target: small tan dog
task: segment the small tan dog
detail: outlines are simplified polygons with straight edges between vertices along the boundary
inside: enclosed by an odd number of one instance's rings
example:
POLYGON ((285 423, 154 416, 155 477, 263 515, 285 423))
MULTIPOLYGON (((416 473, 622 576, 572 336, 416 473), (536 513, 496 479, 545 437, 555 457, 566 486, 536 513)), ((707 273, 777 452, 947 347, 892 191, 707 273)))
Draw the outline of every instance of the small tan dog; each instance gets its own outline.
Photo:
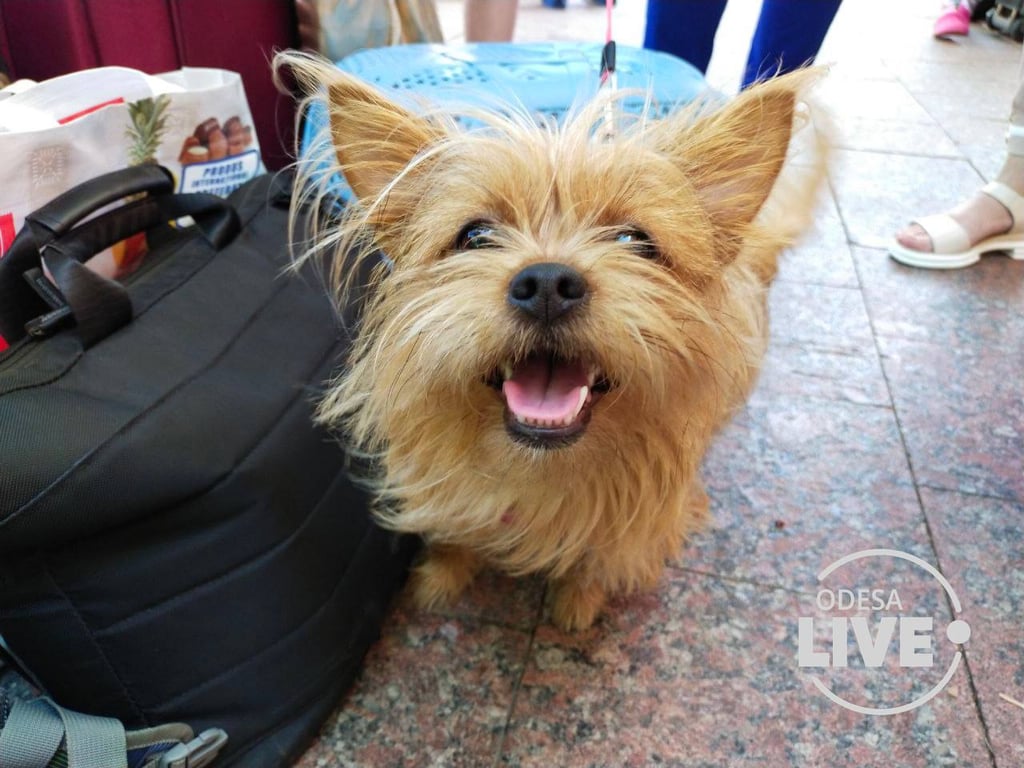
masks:
MULTIPOLYGON (((335 229, 317 235, 323 249, 365 257, 380 248, 394 265, 377 271, 349 364, 320 405, 319 416, 379 461, 377 516, 389 528, 422 535, 428 549, 413 575, 416 599, 425 606, 452 601, 486 564, 513 574, 543 573, 554 582, 553 620, 565 630, 589 627, 610 595, 652 587, 688 533, 702 525, 709 504, 697 472, 713 434, 750 392, 767 343, 766 295, 779 253, 809 220, 821 164, 781 194, 777 180, 786 162, 797 106, 817 75, 806 71, 758 85, 709 115, 686 112, 658 121, 617 115, 614 136, 605 136, 607 104, 594 103, 560 126, 538 126, 530 117, 491 116, 485 128, 466 131, 437 116, 417 116, 351 76, 295 55, 285 59, 310 89, 328 95, 332 151, 359 200, 335 229)), ((337 282, 342 292, 352 271, 352 259, 337 258, 337 282)))

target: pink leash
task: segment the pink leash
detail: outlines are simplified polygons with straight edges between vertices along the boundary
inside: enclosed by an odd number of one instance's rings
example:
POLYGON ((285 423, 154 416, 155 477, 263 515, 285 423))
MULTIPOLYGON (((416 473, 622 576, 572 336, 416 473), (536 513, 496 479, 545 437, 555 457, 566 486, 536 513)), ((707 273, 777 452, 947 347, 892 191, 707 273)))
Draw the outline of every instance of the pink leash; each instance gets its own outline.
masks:
POLYGON ((601 84, 605 85, 611 76, 613 80, 611 88, 615 88, 614 78, 615 70, 615 43, 613 39, 613 16, 614 0, 606 0, 606 36, 604 48, 602 52, 601 73, 601 84))
MULTIPOLYGON (((617 89, 616 62, 616 45, 613 39, 612 30, 612 23, 614 0, 606 0, 606 17, 607 21, 606 34, 606 41, 601 56, 601 72, 599 89, 606 88, 613 92, 617 89)), ((615 112, 612 98, 609 98, 606 107, 605 123, 602 133, 603 139, 607 141, 613 139, 615 134, 615 112)))

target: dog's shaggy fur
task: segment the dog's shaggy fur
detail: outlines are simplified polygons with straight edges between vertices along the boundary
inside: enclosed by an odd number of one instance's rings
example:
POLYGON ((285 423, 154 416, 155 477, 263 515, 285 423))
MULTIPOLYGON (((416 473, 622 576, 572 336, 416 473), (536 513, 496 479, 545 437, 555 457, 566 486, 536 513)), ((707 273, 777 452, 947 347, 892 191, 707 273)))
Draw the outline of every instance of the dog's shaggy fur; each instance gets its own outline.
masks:
POLYGON ((318 248, 336 252, 336 287, 343 295, 354 262, 380 249, 393 266, 377 270, 350 360, 320 405, 319 416, 377 459, 378 517, 390 528, 422 535, 428 547, 414 574, 415 597, 425 606, 454 599, 485 564, 513 574, 544 573, 555 583, 552 617, 564 629, 588 627, 610 595, 650 587, 707 513, 708 501, 697 472, 713 434, 751 391, 767 342, 766 294, 779 253, 808 221, 821 165, 792 165, 797 181, 784 189, 779 176, 787 162, 797 108, 816 74, 800 72, 752 88, 721 108, 685 111, 662 120, 616 114, 613 137, 606 137, 608 104, 590 104, 558 127, 515 114, 490 115, 483 127, 463 131, 438 114, 417 115, 349 75, 294 55, 286 60, 313 93, 327 94, 333 154, 359 200, 334 228, 317 233, 318 248), (563 315, 530 314, 511 294, 524 269, 543 262, 582 279, 563 315), (582 405, 561 408, 547 425, 512 392, 516 385, 546 399, 580 396, 582 405))

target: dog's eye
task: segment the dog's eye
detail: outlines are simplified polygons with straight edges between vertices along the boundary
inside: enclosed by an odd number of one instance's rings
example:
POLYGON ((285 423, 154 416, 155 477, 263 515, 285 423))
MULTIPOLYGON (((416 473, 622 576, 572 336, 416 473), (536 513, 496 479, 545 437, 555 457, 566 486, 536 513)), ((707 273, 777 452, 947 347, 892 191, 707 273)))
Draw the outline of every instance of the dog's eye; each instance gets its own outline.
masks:
POLYGON ((465 226, 460 232, 456 241, 456 249, 461 251, 474 249, 494 247, 494 228, 490 223, 483 221, 474 221, 465 226))
POLYGON ((658 258, 658 251, 648 234, 638 229, 630 228, 619 231, 616 236, 616 242, 629 246, 638 255, 644 258, 650 259, 654 259, 658 258))

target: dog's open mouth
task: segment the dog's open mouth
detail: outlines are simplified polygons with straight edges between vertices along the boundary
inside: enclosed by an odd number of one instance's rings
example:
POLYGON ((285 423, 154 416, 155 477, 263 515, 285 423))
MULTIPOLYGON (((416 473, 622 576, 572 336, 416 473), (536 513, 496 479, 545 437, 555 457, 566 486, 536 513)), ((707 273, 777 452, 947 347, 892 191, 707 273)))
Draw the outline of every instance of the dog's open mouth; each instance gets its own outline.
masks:
POLYGON ((516 364, 507 364, 489 379, 488 383, 503 394, 506 406, 505 415, 506 427, 512 438, 536 447, 549 448, 563 447, 570 444, 582 436, 590 420, 593 405, 611 386, 598 367, 579 360, 566 360, 552 353, 536 352, 516 364))

